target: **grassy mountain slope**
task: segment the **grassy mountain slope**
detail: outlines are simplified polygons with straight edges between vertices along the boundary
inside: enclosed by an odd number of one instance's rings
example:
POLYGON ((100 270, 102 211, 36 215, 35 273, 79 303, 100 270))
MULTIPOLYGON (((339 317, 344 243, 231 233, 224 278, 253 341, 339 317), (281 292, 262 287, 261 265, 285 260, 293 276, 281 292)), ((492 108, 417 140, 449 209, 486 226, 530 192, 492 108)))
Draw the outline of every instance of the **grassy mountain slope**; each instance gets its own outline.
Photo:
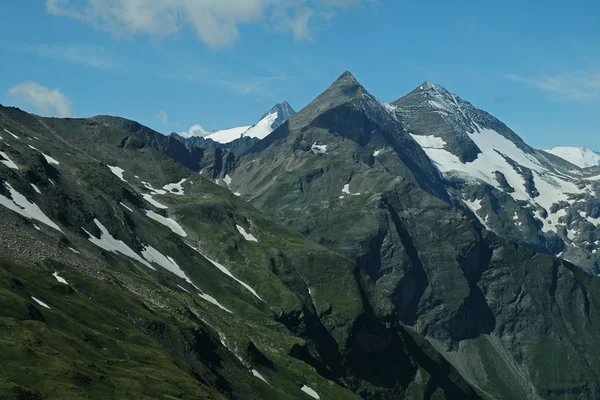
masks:
POLYGON ((322 399, 373 398, 480 398, 477 394, 421 335, 401 325, 387 299, 379 297, 371 279, 347 258, 271 221, 250 205, 159 151, 163 138, 144 128, 145 142, 131 132, 129 123, 104 117, 100 119, 45 119, 10 108, 0 108, 0 162, 0 208, 2 257, 0 261, 0 337, 3 398, 308 398, 302 387, 312 388, 322 399))

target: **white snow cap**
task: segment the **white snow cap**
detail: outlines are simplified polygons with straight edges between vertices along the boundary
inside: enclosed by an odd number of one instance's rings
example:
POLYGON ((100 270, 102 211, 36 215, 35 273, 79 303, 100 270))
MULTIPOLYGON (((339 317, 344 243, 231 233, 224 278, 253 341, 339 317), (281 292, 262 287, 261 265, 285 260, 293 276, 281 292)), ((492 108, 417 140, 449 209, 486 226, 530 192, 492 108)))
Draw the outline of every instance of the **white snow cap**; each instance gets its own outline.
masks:
POLYGON ((600 166, 600 154, 597 153, 589 149, 582 147, 556 147, 545 151, 561 158, 577 166, 582 168, 586 168, 596 166, 600 166))

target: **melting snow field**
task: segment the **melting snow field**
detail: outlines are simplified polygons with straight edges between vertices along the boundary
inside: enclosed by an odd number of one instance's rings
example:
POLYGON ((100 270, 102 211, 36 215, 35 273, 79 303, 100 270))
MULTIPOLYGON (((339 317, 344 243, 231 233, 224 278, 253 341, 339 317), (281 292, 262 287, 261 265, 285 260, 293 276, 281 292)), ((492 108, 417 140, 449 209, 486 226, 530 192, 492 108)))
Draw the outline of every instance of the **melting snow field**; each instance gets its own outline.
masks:
MULTIPOLYGON (((495 178, 494 171, 498 171, 505 175, 507 181, 516 191, 509 194, 516 200, 523 200, 550 210, 551 205, 562 200, 567 201, 570 193, 583 193, 576 185, 552 173, 542 166, 537 159, 521 150, 512 142, 493 130, 479 128, 480 132, 469 133, 469 136, 482 152, 474 162, 463 163, 454 155, 443 148, 444 143, 441 139, 430 136, 412 136, 420 144, 433 163, 441 173, 457 172, 471 178, 476 179, 502 190, 500 185, 495 178), (505 154, 519 164, 533 171, 535 185, 541 196, 533 198, 527 193, 523 177, 499 153, 505 154)), ((553 219, 551 214, 547 220, 539 218, 542 222, 551 223, 553 219)), ((545 231, 557 229, 553 225, 544 227, 545 231)))
POLYGON ((207 294, 203 293, 199 293, 199 296, 203 299, 217 306, 227 312, 231 314, 233 313, 228 309, 222 305, 213 297, 207 294))
POLYGON ((45 154, 36 148, 30 145, 27 145, 32 149, 38 151, 46 160, 49 164, 60 165, 60 163, 55 159, 45 154))
POLYGON ((49 309, 51 309, 47 304, 40 300, 32 296, 30 297, 37 303, 43 307, 49 309))
MULTIPOLYGON (((343 188, 342 189, 342 193, 350 195, 357 196, 361 194, 362 193, 351 193, 349 188, 349 184, 345 184, 343 188)), ((340 196, 340 198, 344 198, 344 196, 340 196)))
POLYGON ((251 234, 247 233, 245 229, 241 226, 240 225, 236 225, 237 228, 239 232, 244 238, 245 240, 254 242, 258 242, 258 240, 251 234))
POLYGON ((131 212, 133 212, 133 210, 129 207, 123 203, 121 201, 119 204, 126 209, 131 212))
POLYGON ((315 399, 319 400, 320 398, 316 391, 315 391, 311 388, 305 385, 303 385, 301 389, 304 392, 315 399))
POLYGON ((63 278, 58 275, 58 272, 55 272, 53 275, 58 282, 68 285, 68 282, 63 278))
POLYGON ((0 162, 9 168, 17 170, 19 169, 17 165, 9 158, 7 154, 1 151, 0 152, 0 162))
POLYGON ((142 213, 159 223, 171 229, 175 233, 183 237, 187 237, 187 234, 181 226, 174 220, 170 218, 164 217, 150 210, 141 209, 142 213))
POLYGON ((471 201, 463 199, 464 204, 472 211, 482 225, 488 230, 490 230, 486 222, 488 222, 487 221, 483 219, 478 215, 477 211, 479 211, 482 207, 481 203, 482 201, 481 199, 477 199, 473 201, 471 201))
POLYGON ((36 204, 27 200, 25 196, 24 196, 14 189, 6 182, 2 184, 9 190, 12 200, 0 194, 0 205, 1 205, 29 219, 33 219, 61 232, 63 231, 51 220, 46 216, 36 204))
POLYGON ((118 177, 121 181, 128 183, 125 179, 124 180, 123 174, 125 171, 124 169, 120 168, 121 167, 107 165, 108 168, 110 169, 111 173, 118 177))
POLYGON ((115 239, 101 223, 95 218, 94 222, 101 232, 100 238, 97 238, 83 228, 84 232, 89 236, 88 240, 97 246, 109 252, 115 253, 119 253, 139 262, 154 271, 156 269, 150 265, 150 263, 143 259, 123 242, 115 239))
POLYGON ((221 264, 209 258, 196 249, 193 249, 197 251, 213 264, 218 269, 223 273, 231 278, 240 284, 249 291, 256 297, 260 300, 262 301, 262 299, 257 293, 254 289, 244 282, 237 278, 225 267, 221 264))
POLYGON ((251 371, 253 375, 254 376, 266 383, 269 384, 267 380, 266 380, 262 374, 260 374, 257 370, 253 369, 251 371))
POLYGON ((142 181, 141 183, 145 186, 144 187, 148 190, 153 194, 157 194, 162 195, 166 194, 166 192, 165 190, 157 189, 153 188, 153 187, 150 183, 142 181))
POLYGON ((19 136, 16 135, 5 129, 3 129, 3 130, 14 138, 18 140, 19 140, 19 136))
POLYGON ((163 189, 172 194, 183 196, 184 194, 184 190, 182 186, 187 180, 188 179, 184 178, 182 180, 176 183, 166 184, 168 185, 163 186, 163 189))
POLYGON ((326 154, 327 152, 327 145, 317 145, 317 142, 315 142, 311 147, 311 151, 315 154, 326 154))
POLYGON ((145 246, 141 253, 144 258, 149 262, 155 263, 179 277, 185 280, 189 283, 193 285, 193 283, 187 276, 184 272, 172 258, 164 255, 154 248, 150 246, 145 246))
POLYGON ((229 189, 232 182, 232 178, 227 174, 226 175, 223 179, 223 180, 226 184, 228 187, 229 189))
POLYGON ((39 188, 35 185, 31 183, 30 184, 32 188, 33 188, 36 193, 41 194, 41 192, 39 188))
POLYGON ((153 199, 152 195, 148 194, 142 194, 143 198, 149 203, 153 205, 155 207, 161 209, 167 209, 168 207, 164 205, 153 199))

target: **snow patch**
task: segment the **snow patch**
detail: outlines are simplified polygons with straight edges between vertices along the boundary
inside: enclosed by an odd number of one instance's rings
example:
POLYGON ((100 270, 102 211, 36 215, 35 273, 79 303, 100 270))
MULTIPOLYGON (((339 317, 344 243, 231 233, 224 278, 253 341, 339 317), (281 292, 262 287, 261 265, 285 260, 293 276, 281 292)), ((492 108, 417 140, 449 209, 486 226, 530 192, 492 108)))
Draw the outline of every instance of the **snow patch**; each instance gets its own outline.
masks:
POLYGON ((251 371, 253 375, 254 376, 259 379, 268 384, 270 384, 269 383, 260 372, 254 369, 251 370, 251 371))
POLYGON ((262 298, 258 295, 256 291, 246 283, 237 278, 225 267, 221 264, 209 258, 200 252, 199 250, 195 249, 197 251, 201 254, 208 260, 218 269, 223 273, 231 278, 237 282, 245 288, 250 292, 257 298, 262 301, 262 298))
POLYGON ((19 170, 18 166, 9 158, 7 154, 1 151, 0 152, 0 162, 9 168, 17 170, 19 170))
POLYGON ((247 241, 258 242, 258 240, 251 234, 247 233, 245 229, 241 226, 236 224, 236 226, 239 232, 247 241))
POLYGON ((169 271, 193 285, 193 283, 187 276, 184 272, 178 265, 173 258, 164 255, 157 250, 151 246, 145 246, 141 253, 144 258, 149 262, 154 263, 160 266, 169 271))
POLYGON ((38 151, 46 160, 49 164, 60 165, 60 163, 55 159, 45 154, 36 148, 30 145, 27 145, 32 149, 38 151))
POLYGON ((83 228, 84 232, 89 236, 88 240, 95 245, 105 250, 116 254, 119 253, 134 260, 139 262, 150 269, 155 270, 147 261, 142 258, 123 242, 114 238, 102 224, 95 218, 94 222, 101 232, 100 238, 97 238, 83 228))
POLYGON ((18 140, 19 140, 19 136, 16 135, 12 133, 6 129, 3 128, 3 130, 14 138, 18 140))
POLYGON ((376 157, 383 151, 380 149, 375 151, 374 150, 373 156, 376 157))
POLYGON ((155 207, 161 209, 167 209, 168 207, 164 205, 153 199, 152 195, 148 194, 143 194, 142 196, 147 202, 151 204, 155 207))
POLYGON ((4 181, 3 185, 10 191, 11 199, 0 194, 0 205, 1 205, 29 219, 33 219, 42 223, 62 233, 62 231, 58 225, 48 218, 36 204, 27 200, 25 196, 13 189, 11 185, 4 181))
POLYGON ((165 226, 172 230, 175 233, 183 237, 187 237, 187 233, 184 230, 176 221, 172 219, 158 214, 150 210, 140 209, 143 214, 165 226))
POLYGON ((67 281, 63 278, 58 275, 58 272, 55 272, 53 275, 55 279, 59 282, 64 284, 69 285, 67 281))
POLYGON ((118 177, 121 181, 128 183, 125 179, 124 180, 123 174, 125 171, 124 169, 120 168, 121 167, 107 165, 108 168, 110 169, 111 173, 118 177))
POLYGON ((39 188, 34 184, 30 183, 31 187, 33 188, 36 193, 41 194, 41 192, 39 188))
POLYGON ((37 303, 43 307, 49 309, 51 309, 47 304, 40 300, 32 296, 30 297, 37 303))
POLYGON ((486 221, 490 218, 487 215, 485 219, 481 218, 477 212, 482 208, 482 199, 477 199, 473 201, 462 199, 463 203, 470 209, 479 221, 487 230, 491 230, 488 225, 486 221))
POLYGON ((227 312, 231 314, 233 313, 228 309, 222 305, 213 297, 207 294, 203 293, 199 293, 199 296, 203 299, 217 306, 227 312))
POLYGON ((133 210, 129 207, 123 203, 121 201, 119 204, 126 209, 131 212, 133 212, 133 210))
POLYGON ((184 194, 184 190, 182 186, 187 180, 188 179, 184 178, 182 180, 176 183, 174 183, 168 184, 163 186, 163 189, 172 194, 183 196, 184 194))
POLYGON ((232 179, 227 173, 223 179, 224 183, 225 182, 229 189, 230 189, 230 186, 232 182, 232 179))
POLYGON ((186 292, 191 294, 191 292, 180 285, 177 285, 179 288, 186 292))
MULTIPOLYGON (((361 194, 362 193, 351 193, 349 188, 349 184, 345 184, 343 188, 342 189, 342 193, 354 196, 357 196, 361 194)), ((343 196, 339 197, 342 198, 343 198, 343 196)))
POLYGON ((141 183, 143 184, 145 188, 151 192, 151 194, 156 195, 156 194, 161 195, 167 194, 166 193, 166 191, 161 189, 156 189, 148 182, 142 181, 141 183))
POLYGON ((327 152, 327 145, 317 145, 317 142, 315 142, 311 147, 311 151, 315 154, 326 154, 327 152))
POLYGON ((69 250, 74 253, 76 254, 80 254, 80 252, 75 249, 71 247, 68 247, 68 251, 69 250))
POLYGON ((309 387, 305 385, 303 385, 301 389, 301 391, 302 391, 310 396, 315 399, 319 400, 320 398, 316 391, 309 387))

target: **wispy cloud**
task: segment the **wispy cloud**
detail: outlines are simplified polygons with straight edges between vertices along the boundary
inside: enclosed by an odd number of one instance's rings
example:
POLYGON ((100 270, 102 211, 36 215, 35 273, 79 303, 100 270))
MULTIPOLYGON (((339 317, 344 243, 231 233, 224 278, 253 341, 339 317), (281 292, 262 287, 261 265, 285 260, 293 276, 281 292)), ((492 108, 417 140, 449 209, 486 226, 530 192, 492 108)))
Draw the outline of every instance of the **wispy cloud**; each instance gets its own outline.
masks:
POLYGON ((137 0, 46 0, 47 11, 52 15, 68 17, 92 24, 98 29, 108 32, 117 37, 121 37, 142 34, 158 37, 167 37, 180 31, 185 27, 191 27, 200 41, 211 47, 217 48, 229 45, 239 38, 239 25, 271 21, 282 30, 291 32, 296 40, 311 39, 311 32, 314 27, 334 16, 336 10, 353 7, 365 2, 370 2, 374 0, 168 0, 141 1, 137 0))
POLYGON ((27 81, 13 87, 8 91, 8 95, 12 97, 18 102, 33 106, 37 112, 50 116, 59 117, 73 117, 72 104, 70 100, 58 89, 50 89, 35 82, 31 81, 27 81))
POLYGON ((188 67, 181 70, 164 72, 157 74, 163 78, 183 80, 194 83, 220 88, 239 95, 256 95, 266 97, 271 97, 277 94, 276 84, 290 79, 287 75, 278 73, 262 75, 242 74, 232 74, 214 69, 198 67, 188 67))
POLYGON ((196 137, 203 137, 208 135, 212 133, 208 131, 203 128, 200 124, 196 124, 196 125, 191 126, 187 132, 180 132, 179 135, 185 138, 196 137))
POLYGON ((169 118, 168 114, 163 110, 161 109, 155 116, 155 118, 159 120, 164 124, 168 124, 169 118))
POLYGON ((73 63, 100 69, 112 69, 116 68, 117 64, 110 53, 104 48, 93 46, 60 46, 48 44, 39 44, 26 46, 21 49, 29 53, 43 57, 67 61, 73 63))
POLYGON ((573 101, 581 101, 600 100, 600 71, 580 71, 576 72, 556 75, 549 75, 534 77, 523 77, 519 75, 511 74, 505 75, 505 78, 511 80, 519 82, 544 90, 561 99, 573 101))

